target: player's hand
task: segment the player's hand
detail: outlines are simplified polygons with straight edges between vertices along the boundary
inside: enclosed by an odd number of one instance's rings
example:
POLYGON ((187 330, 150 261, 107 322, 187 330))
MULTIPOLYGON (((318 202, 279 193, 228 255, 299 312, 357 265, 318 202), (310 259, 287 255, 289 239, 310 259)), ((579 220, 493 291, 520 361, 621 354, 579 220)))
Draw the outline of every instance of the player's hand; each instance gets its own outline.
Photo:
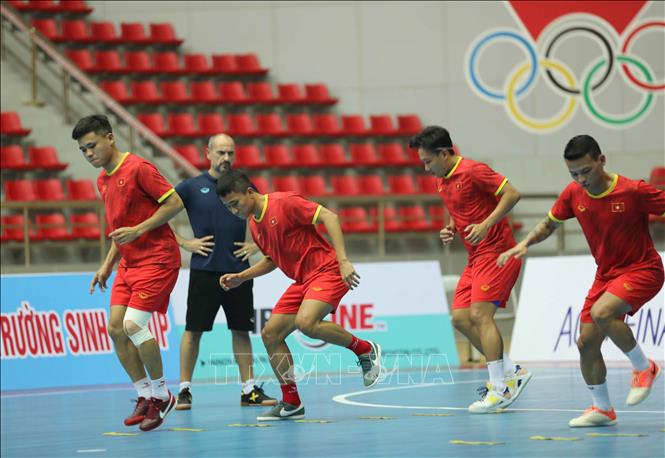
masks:
POLYGON ((202 256, 206 256, 213 251, 214 243, 213 238, 214 240, 214 235, 209 235, 202 237, 184 241, 183 248, 187 251, 198 254, 202 256))
POLYGON ((109 235, 116 243, 121 245, 132 242, 142 235, 136 226, 134 227, 125 227, 119 228, 111 232, 109 235))
POLYGON ((445 227, 440 231, 440 238, 443 243, 444 246, 448 245, 453 241, 456 231, 454 226, 453 225, 449 225, 445 227))
POLYGON ((220 286, 226 291, 227 291, 238 286, 244 282, 241 276, 237 273, 231 273, 229 274, 225 274, 220 277, 219 282, 220 286))
POLYGON ((497 266, 501 267, 505 265, 511 257, 517 259, 519 259, 526 255, 528 248, 524 244, 520 243, 514 247, 500 254, 497 260, 497 266))
POLYGON ((477 245, 486 237, 489 230, 488 226, 482 223, 478 224, 471 224, 466 227, 464 231, 467 235, 464 239, 473 245, 477 245))
POLYGON ((112 271, 112 267, 108 268, 106 265, 102 265, 99 270, 95 273, 93 278, 91 282, 89 291, 92 296, 96 285, 99 285, 99 290, 104 293, 107 286, 107 281, 112 271))
POLYGON ((243 261, 247 260, 250 256, 259 251, 258 247, 255 243, 251 242, 234 242, 234 245, 240 247, 232 253, 243 261))
POLYGON ((340 273, 343 280, 349 288, 351 290, 352 290, 359 285, 360 277, 351 263, 348 259, 339 262, 340 268, 340 273))

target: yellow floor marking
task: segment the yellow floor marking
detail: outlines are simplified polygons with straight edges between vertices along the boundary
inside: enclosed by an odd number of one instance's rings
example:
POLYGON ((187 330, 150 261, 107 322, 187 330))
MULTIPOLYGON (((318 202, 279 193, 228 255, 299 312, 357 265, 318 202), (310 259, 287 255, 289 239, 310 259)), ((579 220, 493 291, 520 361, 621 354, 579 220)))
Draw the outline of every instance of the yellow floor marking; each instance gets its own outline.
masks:
POLYGON ((582 440, 581 438, 577 437, 557 437, 535 436, 531 436, 530 439, 533 440, 555 441, 573 441, 582 440))

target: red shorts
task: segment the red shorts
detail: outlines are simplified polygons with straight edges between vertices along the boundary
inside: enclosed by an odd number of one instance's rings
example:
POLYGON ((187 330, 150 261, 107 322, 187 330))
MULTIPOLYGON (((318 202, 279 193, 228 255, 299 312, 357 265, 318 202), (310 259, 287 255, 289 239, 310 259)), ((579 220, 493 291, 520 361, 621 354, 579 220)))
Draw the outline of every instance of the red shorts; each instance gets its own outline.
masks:
POLYGON ((512 258, 502 267, 496 265, 498 255, 489 254, 475 259, 465 267, 456 288, 453 300, 452 309, 462 309, 469 308, 473 303, 484 302, 494 303, 498 307, 505 307, 507 301, 519 275, 522 261, 512 258))
MULTIPOLYGON (((596 278, 586 298, 581 315, 580 321, 584 323, 594 323, 591 314, 591 308, 606 291, 618 297, 631 306, 631 311, 627 313, 632 316, 635 313, 646 303, 658 294, 664 283, 664 274, 662 265, 654 265, 653 267, 643 268, 637 270, 624 273, 612 279, 606 280, 596 278)), ((622 315, 616 319, 624 320, 625 315, 622 315)))
POLYGON ((338 306, 342 298, 349 290, 348 286, 344 282, 339 272, 323 272, 310 278, 304 283, 295 283, 290 286, 279 299, 272 312, 274 314, 297 314, 301 304, 306 299, 312 299, 321 301, 331 305, 333 314, 338 306))
POLYGON ((147 265, 138 267, 119 267, 117 271, 111 294, 111 305, 121 305, 145 311, 152 312, 166 313, 168 308, 170 294, 177 282, 179 268, 167 268, 157 265, 147 265))

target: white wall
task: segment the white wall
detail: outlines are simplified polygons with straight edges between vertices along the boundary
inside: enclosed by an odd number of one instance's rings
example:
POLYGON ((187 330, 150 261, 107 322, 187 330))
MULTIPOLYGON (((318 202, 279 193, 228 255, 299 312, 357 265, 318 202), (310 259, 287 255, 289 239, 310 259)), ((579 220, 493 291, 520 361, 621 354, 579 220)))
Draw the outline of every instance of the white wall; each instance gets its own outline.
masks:
MULTIPOLYGON (((339 113, 418 113, 426 124, 446 125, 464 153, 485 160, 510 177, 518 187, 531 192, 558 191, 569 180, 561 159, 563 148, 569 138, 579 133, 588 133, 595 136, 608 156, 609 168, 631 177, 646 177, 653 166, 665 163, 665 108, 662 91, 655 93, 652 109, 642 122, 625 129, 612 129, 595 123, 580 105, 569 123, 559 130, 545 133, 527 132, 510 119, 502 105, 491 104, 474 93, 465 76, 466 55, 473 42, 491 29, 509 29, 527 35, 504 2, 297 2, 127 1, 92 1, 94 20, 158 22, 167 21, 174 23, 178 34, 185 39, 184 52, 223 53, 256 52, 264 64, 271 68, 271 79, 281 82, 325 82, 340 99, 339 113)), ((484 80, 493 87, 502 88, 509 74, 525 59, 518 47, 499 43, 484 54, 479 66, 484 80)), ((594 96, 601 108, 608 113, 619 113, 639 105, 643 94, 633 89, 615 68, 609 84, 594 96)), ((556 52, 557 59, 569 66, 579 80, 587 67, 602 56, 602 50, 587 36, 561 42, 556 52)), ((637 39, 630 52, 650 65, 656 81, 665 80, 665 49, 662 30, 654 29, 637 39)), ((541 77, 535 89, 518 102, 532 116, 549 117, 560 111, 566 99, 541 77)), ((653 2, 640 12, 637 20, 665 17, 665 3, 653 2)), ((620 49, 620 38, 615 36, 614 49, 620 49)))

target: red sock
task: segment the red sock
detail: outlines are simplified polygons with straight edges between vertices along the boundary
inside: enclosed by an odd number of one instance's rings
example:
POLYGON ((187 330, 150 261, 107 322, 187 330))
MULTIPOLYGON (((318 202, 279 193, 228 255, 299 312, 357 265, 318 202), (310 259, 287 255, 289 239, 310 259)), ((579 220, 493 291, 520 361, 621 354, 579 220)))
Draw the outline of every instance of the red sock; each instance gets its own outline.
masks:
POLYGON ((284 402, 297 406, 301 406, 301 400, 300 400, 296 384, 293 383, 289 384, 280 384, 283 396, 282 398, 284 402))
POLYGON ((359 339, 352 335, 352 340, 351 344, 347 347, 351 350, 357 355, 367 354, 371 351, 371 347, 369 342, 359 339))

